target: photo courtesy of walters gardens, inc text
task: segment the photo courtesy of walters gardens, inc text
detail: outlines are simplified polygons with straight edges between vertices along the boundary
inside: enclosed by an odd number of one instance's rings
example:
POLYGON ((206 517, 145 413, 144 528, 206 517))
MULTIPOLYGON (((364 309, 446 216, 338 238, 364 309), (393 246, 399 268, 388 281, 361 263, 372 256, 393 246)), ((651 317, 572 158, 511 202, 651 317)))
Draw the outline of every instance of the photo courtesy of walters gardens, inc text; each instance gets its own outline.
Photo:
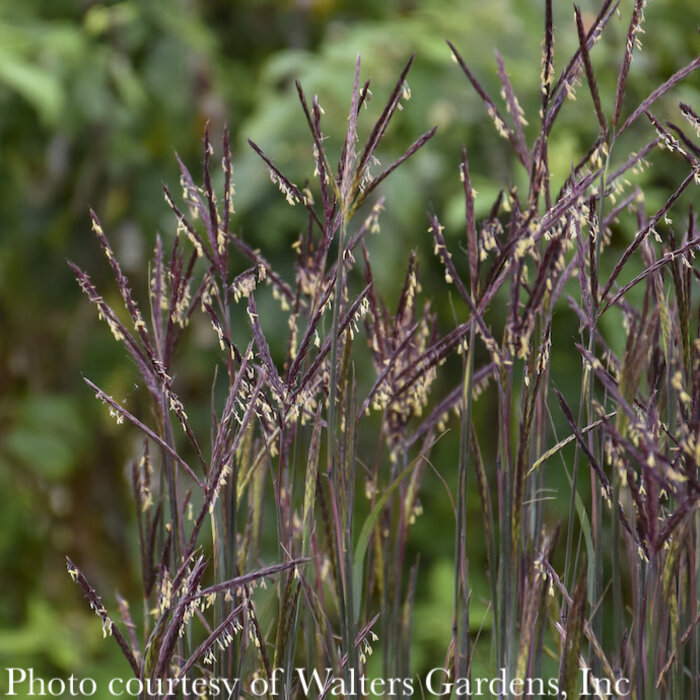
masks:
MULTIPOLYGON (((422 689, 424 696, 444 697, 452 695, 470 697, 548 697, 567 698, 567 691, 559 688, 557 678, 509 678, 504 667, 494 678, 479 678, 465 677, 452 679, 451 670, 446 668, 430 669, 422 680, 415 678, 369 678, 363 675, 356 677, 352 670, 347 676, 334 676, 330 667, 321 672, 297 668, 292 671, 301 697, 317 697, 325 692, 332 697, 365 696, 410 696, 422 689)), ((46 679, 36 678, 32 669, 6 668, 8 685, 7 697, 144 697, 175 697, 177 692, 198 697, 217 697, 230 698, 239 695, 250 697, 276 697, 283 694, 285 669, 279 667, 274 669, 269 679, 258 675, 246 682, 241 679, 210 676, 205 678, 162 679, 112 678, 102 690, 95 679, 74 677, 46 679)), ((629 679, 620 678, 612 685, 604 679, 597 679, 584 670, 581 675, 580 691, 576 697, 618 697, 628 695, 631 687, 629 679)))
POLYGON ((700 302, 700 4, 691 0, 584 0, 579 3, 457 0, 345 0, 32 2, 9 3, 0 21, 0 420, 0 698, 121 698, 189 700, 429 698, 686 700, 700 697, 700 302))

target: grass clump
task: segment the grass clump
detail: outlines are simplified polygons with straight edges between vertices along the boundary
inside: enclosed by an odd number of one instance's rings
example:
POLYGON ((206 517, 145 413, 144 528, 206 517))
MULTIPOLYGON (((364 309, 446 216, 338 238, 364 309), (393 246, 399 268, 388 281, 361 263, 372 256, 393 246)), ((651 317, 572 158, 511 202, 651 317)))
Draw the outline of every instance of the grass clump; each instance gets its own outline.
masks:
MULTIPOLYGON (((137 367, 149 396, 151 411, 138 416, 87 379, 89 385, 119 422, 132 422, 144 436, 143 449, 132 470, 143 582, 143 621, 137 624, 120 598, 118 625, 76 565, 69 561, 69 571, 145 686, 168 681, 176 695, 196 678, 264 679, 286 698, 308 694, 296 668, 332 670, 311 695, 411 695, 419 686, 399 682, 379 693, 357 685, 374 647, 380 652, 382 679, 412 679, 411 638, 420 563, 410 551, 410 537, 427 477, 445 481, 454 511, 453 633, 434 660, 458 680, 505 672, 510 679, 547 679, 573 698, 582 686, 637 698, 695 698, 699 691, 698 597, 700 418, 700 346, 695 255, 700 239, 692 206, 687 217, 676 203, 700 180, 700 153, 693 132, 652 113, 657 101, 700 66, 700 58, 679 70, 630 111, 625 106, 625 88, 642 29, 645 2, 633 6, 614 96, 607 106, 590 55, 621 4, 610 1, 587 23, 573 10, 579 47, 556 74, 551 1, 546 2, 539 116, 525 115, 500 56, 497 60, 503 108, 487 93, 454 44, 448 47, 527 177, 526 186, 501 190, 483 221, 477 221, 468 152, 463 149, 460 167, 465 216, 463 252, 448 242, 438 214, 429 215, 429 230, 446 283, 430 301, 453 296, 455 326, 442 330, 429 303, 421 303, 417 254, 411 253, 394 311, 377 291, 367 236, 379 228, 384 201, 376 192, 383 180, 431 139, 434 129, 419 137, 397 161, 381 171, 376 151, 408 93, 405 67, 363 143, 357 133, 370 93, 357 61, 345 139, 332 163, 318 102, 297 88, 313 154, 308 183, 296 185, 251 141, 288 203, 306 210, 307 225, 293 245, 292 273, 275 271, 264 254, 234 231, 234 175, 228 135, 224 137, 221 175, 214 178, 210 137, 205 133, 202 184, 181 164, 182 204, 164 189, 178 229, 169 246, 158 236, 149 274, 147 303, 142 311, 94 213, 92 226, 113 271, 126 314, 107 305, 84 271, 73 265, 79 283, 137 367), (221 347, 212 376, 210 419, 205 431, 195 426, 178 391, 178 352, 194 316, 206 317, 221 347), (568 173, 551 172, 548 143, 568 100, 586 91, 576 109, 590 109, 598 135, 568 173), (642 189, 630 180, 662 148, 677 158, 678 180, 659 208, 648 210, 642 189), (470 619, 470 546, 484 540, 490 587, 487 625, 470 619), (447 465, 430 459, 454 412, 459 454, 447 465), (289 328, 285 349, 273 348, 265 333, 270 295, 281 307, 273 322, 289 328), (577 393, 557 376, 556 355, 575 353, 580 370, 577 393), (634 152, 622 152, 620 140, 632 128, 649 139, 634 152), (481 403, 495 427, 487 437, 474 427, 481 403), (578 336, 568 335, 562 322, 574 314, 578 336), (560 504, 567 517, 557 523, 552 503, 560 504), (475 518, 470 493, 477 493, 481 511, 475 518)), ((680 112, 696 133, 700 119, 692 107, 681 103, 680 112)))

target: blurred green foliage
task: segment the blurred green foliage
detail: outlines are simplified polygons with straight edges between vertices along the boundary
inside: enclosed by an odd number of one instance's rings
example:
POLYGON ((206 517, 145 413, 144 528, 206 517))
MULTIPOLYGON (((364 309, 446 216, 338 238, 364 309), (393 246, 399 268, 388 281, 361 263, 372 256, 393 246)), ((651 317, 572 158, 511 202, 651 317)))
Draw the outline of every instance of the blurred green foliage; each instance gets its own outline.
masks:
MULTIPOLYGON (((419 248, 424 288, 442 287, 440 270, 432 260, 425 211, 437 210, 453 240, 462 235, 463 203, 457 168, 462 144, 468 148, 480 217, 498 191, 520 175, 443 40, 452 40, 492 96, 500 92, 493 49, 499 49, 530 124, 538 119, 542 3, 505 0, 129 0, 102 2, 81 0, 0 1, 0 562, 0 658, 28 659, 40 670, 93 670, 105 651, 95 620, 87 616, 63 569, 63 555, 70 552, 103 592, 132 588, 138 570, 124 469, 132 448, 105 418, 81 380, 81 371, 115 395, 140 400, 131 367, 106 331, 98 326, 63 260, 73 258, 92 273, 100 289, 111 290, 108 273, 88 228, 88 206, 97 210, 126 271, 142 279, 157 229, 170 236, 174 225, 162 201, 162 182, 175 189, 178 177, 173 151, 198 171, 203 127, 208 120, 216 137, 228 122, 235 138, 236 230, 284 269, 289 246, 304 223, 302 212, 284 206, 262 163, 244 141, 251 137, 298 183, 312 175, 311 143, 292 81, 297 77, 308 95, 319 94, 331 149, 341 147, 356 54, 362 54, 363 76, 372 77, 370 113, 375 113, 410 54, 417 56, 408 80, 413 98, 393 125, 380 158, 386 165, 434 123, 440 127, 436 139, 383 185, 387 203, 382 235, 370 242, 381 289, 395 291, 410 248, 419 248)), ((633 63, 626 110, 696 54, 700 6, 691 0, 668 0, 648 6, 644 51, 633 63)), ((450 619, 450 575, 444 574, 453 536, 439 520, 426 517, 412 544, 415 551, 433 551, 434 561, 424 561, 416 617, 418 651, 449 635, 433 621, 450 619)), ((563 177, 598 130, 584 85, 553 136, 552 163, 563 177)), ((622 20, 610 27, 593 56, 605 105, 614 92, 631 3, 622 2, 622 20)), ((569 2, 555 2, 556 49, 566 56, 577 41, 569 2)), ((672 165, 661 166, 645 176, 649 194, 674 182, 672 165)), ((485 579, 474 566, 474 621, 484 616, 485 579)), ((189 382, 205 397, 209 383, 193 355, 189 382)), ((673 95, 695 105, 700 102, 697 82, 686 82, 673 95)), ((677 119, 677 103, 668 99, 656 106, 660 117, 677 119)), ((438 485, 424 497, 434 507, 450 507, 438 485)), ((639 145, 652 134, 641 123, 632 136, 639 145)), ((448 304, 438 310, 445 329, 453 322, 448 304)), ((584 17, 591 18, 599 2, 582 2, 584 17)), ((489 406, 478 406, 477 421, 489 421, 489 406)), ((448 437, 438 452, 449 455, 454 446, 448 437)), ((564 377, 573 358, 552 370, 564 377)))

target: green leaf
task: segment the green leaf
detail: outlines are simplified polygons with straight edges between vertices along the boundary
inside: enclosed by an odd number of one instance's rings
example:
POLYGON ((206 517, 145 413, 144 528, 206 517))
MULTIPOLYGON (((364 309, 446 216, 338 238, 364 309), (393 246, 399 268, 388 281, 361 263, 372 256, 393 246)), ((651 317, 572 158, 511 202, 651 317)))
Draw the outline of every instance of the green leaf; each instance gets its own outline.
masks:
POLYGON ((376 502, 374 507, 365 520, 356 544, 353 559, 353 582, 354 616, 356 622, 359 618, 362 589, 362 575, 365 556, 373 528, 386 502, 402 481, 410 472, 414 466, 417 457, 407 466, 376 502))
POLYGON ((147 96, 143 86, 130 62, 122 56, 118 55, 113 55, 109 63, 109 70, 121 97, 128 108, 133 111, 137 111, 147 103, 147 96))
POLYGON ((0 81, 18 93, 37 110, 42 121, 48 125, 56 124, 64 108, 65 95, 60 81, 49 72, 44 70, 12 53, 0 47, 0 81))
POLYGON ((27 396, 14 410, 14 425, 9 429, 2 450, 20 463, 44 478, 51 480, 61 480, 67 478, 76 467, 87 436, 79 414, 71 400, 65 397, 52 395, 27 396))
POLYGON ((43 433, 21 426, 12 430, 6 438, 6 447, 9 452, 26 466, 44 477, 53 480, 61 480, 67 477, 72 470, 74 462, 71 448, 59 436, 48 433, 43 433))

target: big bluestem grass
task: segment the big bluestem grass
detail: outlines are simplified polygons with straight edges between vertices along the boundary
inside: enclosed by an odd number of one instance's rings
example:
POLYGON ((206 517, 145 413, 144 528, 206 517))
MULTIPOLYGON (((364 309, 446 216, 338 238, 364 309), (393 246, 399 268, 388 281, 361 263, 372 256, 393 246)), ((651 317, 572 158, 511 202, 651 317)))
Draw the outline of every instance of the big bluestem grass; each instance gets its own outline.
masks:
MULTIPOLYGON (((141 559, 144 620, 133 621, 127 602, 118 597, 120 626, 74 563, 67 568, 140 679, 165 682, 210 675, 229 678, 272 677, 283 668, 281 695, 301 694, 293 668, 326 669, 347 680, 364 672, 373 647, 380 649, 384 679, 411 677, 411 635, 419 568, 408 547, 426 473, 453 484, 454 536, 453 633, 434 658, 458 677, 470 678, 476 666, 520 678, 541 678, 552 658, 560 689, 575 697, 583 670, 603 691, 628 678, 632 698, 696 698, 700 690, 698 465, 700 461, 700 345, 695 254, 700 238, 693 211, 683 214, 676 202, 700 180, 697 112, 685 103, 679 109, 691 128, 660 120, 653 112, 656 102, 700 65, 699 58, 681 69, 630 111, 624 97, 644 18, 644 1, 633 3, 613 105, 605 105, 590 56, 620 4, 609 0, 587 27, 574 8, 579 47, 556 75, 551 0, 545 8, 539 115, 525 115, 500 55, 496 58, 503 108, 488 94, 454 45, 448 47, 527 177, 526 187, 501 191, 483 221, 475 219, 475 194, 466 148, 460 161, 465 217, 464 250, 452 253, 438 214, 429 216, 429 232, 446 281, 431 302, 452 290, 467 319, 441 331, 429 302, 421 300, 417 254, 412 253, 396 300, 381 298, 365 238, 379 229, 384 200, 375 193, 382 181, 433 137, 434 129, 419 137, 397 161, 372 177, 378 147, 408 93, 404 68, 363 144, 357 134, 370 94, 357 62, 345 138, 336 164, 330 161, 319 102, 296 87, 310 134, 310 180, 294 184, 256 143, 250 143, 289 204, 306 210, 308 224, 295 243, 292 279, 273 269, 263 253, 234 232, 234 175, 228 135, 224 136, 220 193, 215 193, 210 137, 205 133, 202 184, 181 164, 181 204, 165 189, 177 231, 169 247, 158 237, 149 270, 147 303, 139 306, 95 214, 92 226, 114 274, 126 314, 111 308, 79 267, 72 266, 80 285, 138 368, 151 400, 151 412, 137 417, 88 379, 88 384, 119 422, 131 423, 143 434, 143 450, 131 469, 141 559), (194 314, 207 318, 221 350, 213 376, 210 429, 199 435, 178 392, 178 349, 194 314), (549 136, 566 103, 585 90, 599 135, 567 174, 550 171, 549 136), (677 158, 678 182, 664 203, 652 212, 629 178, 662 149, 677 158), (470 540, 484 540, 490 587, 488 640, 470 616, 470 540), (257 302, 270 293, 289 332, 283 361, 276 364, 257 302), (581 359, 578 393, 558 389, 551 356, 571 352, 581 359), (455 412, 459 452, 449 464, 432 464, 430 454, 455 412), (483 450, 474 411, 490 400, 495 407, 494 459, 483 450), (619 153, 618 138, 633 127, 649 138, 637 152, 619 153), (578 320, 578 337, 570 338, 559 327, 563 308, 578 320), (549 498, 563 502, 567 517, 557 524, 548 508, 549 498), (469 513, 470 491, 478 493, 480 514, 469 513), (461 372, 438 380, 446 361, 461 372), (615 231, 632 234, 622 246, 612 244, 615 231), (562 473, 569 487, 548 496, 562 473), (614 316, 617 337, 611 337, 607 317, 614 316), (276 549, 263 546, 264 535, 278 543, 276 549)), ((329 682, 318 695, 340 692, 329 682)))

